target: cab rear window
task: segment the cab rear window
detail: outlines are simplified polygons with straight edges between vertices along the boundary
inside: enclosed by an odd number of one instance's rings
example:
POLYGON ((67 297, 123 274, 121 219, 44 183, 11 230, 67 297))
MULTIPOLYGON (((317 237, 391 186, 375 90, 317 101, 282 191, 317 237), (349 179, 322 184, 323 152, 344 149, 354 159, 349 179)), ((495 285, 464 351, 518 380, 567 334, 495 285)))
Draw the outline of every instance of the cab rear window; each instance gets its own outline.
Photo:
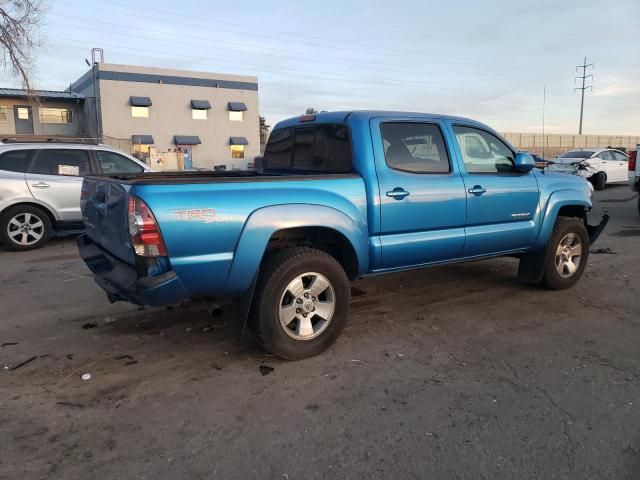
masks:
POLYGON ((268 171, 282 172, 291 171, 321 173, 347 173, 352 171, 351 149, 347 127, 343 125, 325 125, 318 125, 278 129, 272 132, 265 150, 263 161, 263 170, 268 171))

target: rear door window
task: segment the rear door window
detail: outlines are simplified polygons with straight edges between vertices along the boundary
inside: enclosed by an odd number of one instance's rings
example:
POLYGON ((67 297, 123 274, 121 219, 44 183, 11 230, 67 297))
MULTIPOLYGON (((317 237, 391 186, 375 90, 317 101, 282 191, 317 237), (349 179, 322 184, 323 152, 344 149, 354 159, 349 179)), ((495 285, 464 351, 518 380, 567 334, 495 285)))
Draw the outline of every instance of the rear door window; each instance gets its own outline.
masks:
POLYGON ((22 173, 26 172, 34 152, 33 150, 12 150, 0 155, 0 170, 22 173))
POLYGON ((318 173, 346 173, 352 171, 351 148, 347 127, 343 125, 316 125, 307 127, 292 128, 277 130, 272 133, 265 151, 263 162, 264 170, 285 171, 304 171, 318 173))
POLYGON ((43 149, 38 152, 34 161, 29 170, 30 173, 50 175, 73 176, 84 176, 90 174, 89 157, 88 152, 84 150, 48 149, 43 149))
POLYGON ((388 122, 381 125, 381 130, 387 165, 392 169, 414 173, 450 173, 450 165, 442 133, 436 124, 400 122, 388 122))
POLYGON ((108 174, 133 173, 141 173, 144 169, 139 165, 122 155, 113 152, 97 150, 97 155, 98 161, 103 173, 108 174))
POLYGON ((610 153, 612 153, 615 159, 614 160, 627 162, 628 161, 628 157, 622 153, 614 151, 610 153))

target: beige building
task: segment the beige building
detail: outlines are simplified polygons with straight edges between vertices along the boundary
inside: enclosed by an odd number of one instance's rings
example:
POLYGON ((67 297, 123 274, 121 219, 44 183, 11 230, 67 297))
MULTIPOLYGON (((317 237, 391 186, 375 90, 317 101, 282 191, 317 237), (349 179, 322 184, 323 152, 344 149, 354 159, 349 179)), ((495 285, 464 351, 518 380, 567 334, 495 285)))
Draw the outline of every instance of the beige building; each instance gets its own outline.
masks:
POLYGON ((131 152, 157 169, 196 168, 211 169, 216 166, 244 169, 253 164, 254 158, 260 152, 257 78, 253 77, 100 63, 96 63, 93 68, 71 85, 70 91, 84 98, 85 134, 131 152))

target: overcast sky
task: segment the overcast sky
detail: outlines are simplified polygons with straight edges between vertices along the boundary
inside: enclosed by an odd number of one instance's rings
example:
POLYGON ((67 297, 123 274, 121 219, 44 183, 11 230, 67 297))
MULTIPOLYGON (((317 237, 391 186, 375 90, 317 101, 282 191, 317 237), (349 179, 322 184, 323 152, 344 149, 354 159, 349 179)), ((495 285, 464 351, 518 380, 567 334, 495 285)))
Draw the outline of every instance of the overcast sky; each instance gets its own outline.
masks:
MULTIPOLYGON (((271 124, 285 117, 299 115, 309 105, 321 110, 354 109, 382 109, 424 111, 469 116, 503 131, 541 132, 543 89, 546 85, 546 132, 577 133, 580 96, 574 90, 575 67, 586 57, 594 64, 593 92, 586 92, 584 134, 640 134, 640 0, 579 1, 569 0, 537 1, 491 0, 478 1, 370 0, 324 0, 320 2, 293 0, 248 1, 144 0, 49 0, 50 8, 41 31, 42 47, 37 51, 36 88, 63 89, 84 72, 91 47, 103 47, 107 63, 122 63, 259 76, 260 108, 271 124)), ((1 75, 1 86, 17 86, 11 78, 1 75)))

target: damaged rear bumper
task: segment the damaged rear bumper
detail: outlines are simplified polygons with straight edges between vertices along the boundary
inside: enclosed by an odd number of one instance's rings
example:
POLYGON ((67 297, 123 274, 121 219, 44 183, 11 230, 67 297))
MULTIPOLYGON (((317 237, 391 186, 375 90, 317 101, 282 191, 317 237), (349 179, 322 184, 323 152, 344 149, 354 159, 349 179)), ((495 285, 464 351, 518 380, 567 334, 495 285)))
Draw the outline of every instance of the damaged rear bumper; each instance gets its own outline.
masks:
POLYGON ((94 280, 107 294, 108 298, 111 302, 120 301, 127 301, 139 305, 150 305, 155 306, 176 304, 189 297, 189 293, 174 271, 168 271, 158 275, 148 276, 140 275, 134 267, 116 258, 103 249, 85 234, 78 237, 77 242, 80 255, 88 267, 94 274, 94 280))

